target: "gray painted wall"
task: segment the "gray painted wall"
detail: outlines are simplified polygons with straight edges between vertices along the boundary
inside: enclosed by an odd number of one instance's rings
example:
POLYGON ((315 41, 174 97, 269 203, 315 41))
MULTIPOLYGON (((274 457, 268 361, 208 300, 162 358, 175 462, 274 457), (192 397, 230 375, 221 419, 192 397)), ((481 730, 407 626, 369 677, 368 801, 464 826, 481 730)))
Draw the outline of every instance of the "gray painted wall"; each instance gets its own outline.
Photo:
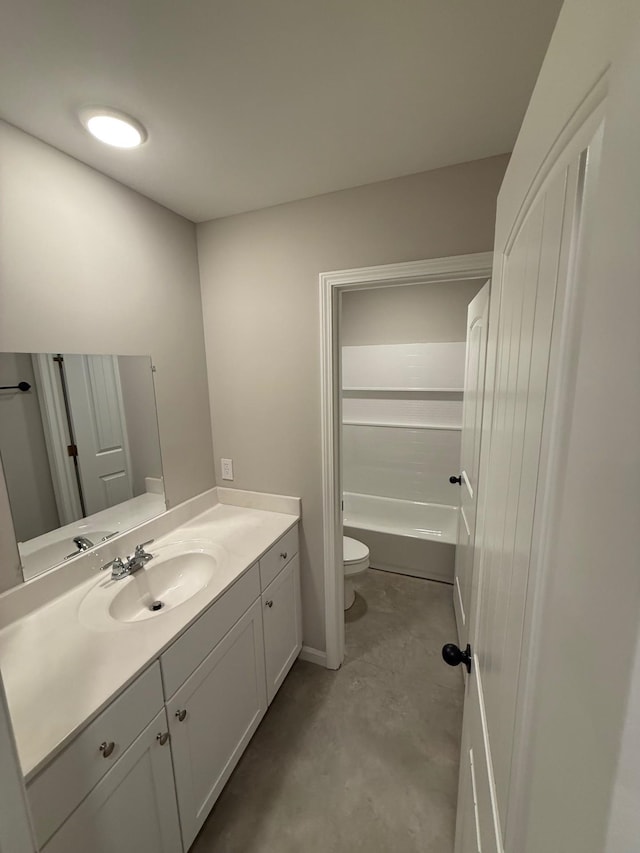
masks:
POLYGON ((467 307, 484 283, 484 280, 470 280, 442 284, 422 284, 400 287, 376 288, 343 293, 340 331, 341 345, 346 346, 462 341, 466 340, 467 307))
POLYGON ((136 497, 146 492, 145 477, 162 478, 162 469, 153 379, 150 359, 127 356, 120 356, 118 362, 127 429, 127 435, 131 459, 133 492, 136 497))
MULTIPOLYGON (((194 224, 13 127, 0 122, 0 328, 0 351, 55 351, 151 355, 156 366, 156 386, 166 492, 172 505, 215 485, 195 233, 194 224)), ((0 590, 15 573, 15 555, 5 512, 0 518, 0 590)))
POLYGON ((234 458, 235 487, 298 495, 303 499, 303 529, 301 545, 305 643, 324 650, 324 618, 321 483, 319 335, 319 273, 323 271, 487 251, 492 250, 496 199, 508 158, 501 156, 313 198, 198 225, 198 245, 214 440, 218 456, 234 458))

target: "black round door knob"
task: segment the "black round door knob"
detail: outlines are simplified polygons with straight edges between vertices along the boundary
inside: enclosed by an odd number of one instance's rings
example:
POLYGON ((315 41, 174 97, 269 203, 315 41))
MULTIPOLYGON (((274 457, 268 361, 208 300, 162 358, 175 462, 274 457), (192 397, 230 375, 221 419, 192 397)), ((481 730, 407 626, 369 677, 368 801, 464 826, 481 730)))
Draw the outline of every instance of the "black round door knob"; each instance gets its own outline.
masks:
POLYGON ((449 482, 452 484, 456 484, 461 485, 462 483, 462 479, 461 475, 459 476, 457 476, 453 475, 449 477, 449 482))
POLYGON ((471 673, 471 648, 468 643, 464 652, 456 644, 445 644, 442 649, 442 656, 444 661, 451 666, 457 666, 461 663, 465 665, 468 673, 471 673))

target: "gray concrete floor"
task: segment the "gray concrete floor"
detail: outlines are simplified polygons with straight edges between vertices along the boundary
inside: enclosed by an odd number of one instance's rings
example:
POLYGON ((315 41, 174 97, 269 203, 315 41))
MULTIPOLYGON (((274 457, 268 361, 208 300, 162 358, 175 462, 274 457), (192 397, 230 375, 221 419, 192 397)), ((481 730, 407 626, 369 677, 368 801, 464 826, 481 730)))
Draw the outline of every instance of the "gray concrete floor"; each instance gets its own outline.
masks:
POLYGON ((461 669, 446 667, 439 654, 443 643, 456 640, 451 586, 370 569, 356 581, 357 600, 347 615, 345 665, 336 673, 303 661, 296 662, 191 849, 193 853, 400 853, 452 853, 463 697, 461 669))

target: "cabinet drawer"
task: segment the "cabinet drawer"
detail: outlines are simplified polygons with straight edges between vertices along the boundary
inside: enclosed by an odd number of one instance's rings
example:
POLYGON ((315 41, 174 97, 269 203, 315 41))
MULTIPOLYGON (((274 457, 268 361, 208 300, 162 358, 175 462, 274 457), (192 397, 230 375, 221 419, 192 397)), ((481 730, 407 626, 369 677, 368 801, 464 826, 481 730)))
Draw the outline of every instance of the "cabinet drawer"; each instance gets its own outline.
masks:
POLYGON ((35 826, 38 844, 42 846, 98 782, 113 766, 115 762, 163 707, 162 686, 159 663, 154 663, 91 723, 29 784, 27 791, 35 826), (107 747, 100 750, 103 743, 107 747))
POLYGON ((298 553, 299 546, 298 541, 298 526, 297 524, 275 543, 265 554, 260 560, 260 571, 261 589, 265 590, 284 566, 298 553))
POLYGON ((260 595, 260 580, 257 562, 239 579, 179 638, 170 647, 161 657, 162 673, 165 698, 170 698, 260 595))

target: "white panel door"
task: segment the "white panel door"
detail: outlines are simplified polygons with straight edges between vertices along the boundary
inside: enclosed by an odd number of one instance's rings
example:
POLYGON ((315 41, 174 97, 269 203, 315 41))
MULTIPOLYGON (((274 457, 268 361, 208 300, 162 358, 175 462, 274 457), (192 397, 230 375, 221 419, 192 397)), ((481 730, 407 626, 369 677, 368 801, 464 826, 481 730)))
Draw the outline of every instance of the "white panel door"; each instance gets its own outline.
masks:
POLYGON ((468 621, 470 611, 478 493, 483 401, 484 397, 490 282, 487 282, 468 306, 464 395, 460 469, 461 485, 460 507, 454 577, 454 601, 459 643, 463 649, 468 643, 468 621))
POLYGON ((43 848, 43 853, 150 853, 182 853, 182 847, 168 735, 166 713, 162 710, 84 800, 43 848))
POLYGON ((473 573, 469 629, 473 665, 466 685, 456 853, 502 853, 508 811, 517 699, 535 509, 544 421, 554 419, 555 394, 546 396, 556 330, 562 327, 567 309, 565 297, 582 221, 587 148, 597 130, 597 124, 578 133, 532 200, 522 219, 518 222, 493 284, 491 320, 488 338, 486 401, 483 417, 490 431, 484 430, 481 465, 483 482, 478 513, 478 543, 480 556, 473 573))
POLYGON ((77 446, 80 477, 86 513, 89 515, 120 503, 133 497, 125 414, 123 405, 117 356, 107 355, 74 355, 64 354, 64 370, 71 411, 75 442, 77 446))
POLYGON ((266 693, 262 612, 262 601, 258 599, 167 703, 172 741, 172 750, 182 832, 185 850, 189 848, 266 711, 266 693))

